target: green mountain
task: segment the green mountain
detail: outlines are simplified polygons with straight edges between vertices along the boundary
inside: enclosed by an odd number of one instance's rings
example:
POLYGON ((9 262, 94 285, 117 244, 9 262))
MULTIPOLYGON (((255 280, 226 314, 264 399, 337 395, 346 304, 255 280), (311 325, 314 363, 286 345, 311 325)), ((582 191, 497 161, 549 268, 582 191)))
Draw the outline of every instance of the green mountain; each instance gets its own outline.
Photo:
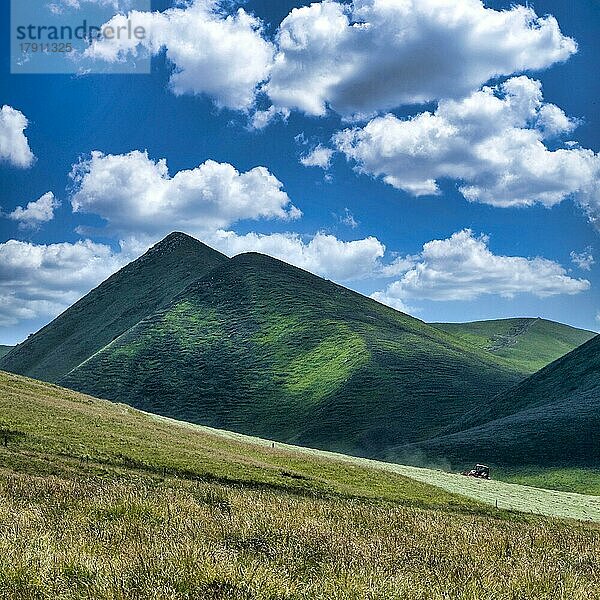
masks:
POLYGON ((187 235, 173 233, 142 256, 119 271, 68 309, 48 325, 19 345, 1 360, 2 369, 48 381, 55 382, 145 317, 167 303, 190 283, 203 275, 228 258, 187 235))
POLYGON ((436 323, 434 326, 460 338, 470 346, 490 352, 525 374, 532 374, 593 338, 595 333, 539 318, 517 318, 463 323, 436 323))
POLYGON ((593 339, 520 383, 512 389, 500 394, 468 413, 449 429, 454 431, 419 444, 397 449, 396 455, 415 453, 430 458, 443 456, 457 464, 473 461, 484 461, 504 467, 527 466, 550 468, 571 467, 600 468, 600 335, 593 339))
POLYGON ((147 317, 60 379, 62 384, 87 393, 127 403, 144 410, 216 427, 314 446, 376 456, 389 446, 428 438, 481 403, 493 391, 507 389, 521 377, 511 369, 498 363, 494 357, 426 324, 340 286, 261 254, 242 254, 222 264, 181 292, 170 304, 147 317))
POLYGON ((290 442, 370 456, 385 456, 388 449, 416 443, 457 430, 465 415, 484 404, 492 396, 514 386, 534 362, 548 359, 543 341, 564 350, 584 333, 546 321, 528 323, 515 334, 515 323, 469 324, 457 332, 455 326, 432 326, 323 279, 269 257, 251 253, 228 258, 184 234, 174 233, 88 294, 67 311, 0 360, 0 368, 62 384, 93 395, 130 404, 144 410, 189 421, 290 442), (508 354, 490 347, 486 341, 509 333, 517 342, 505 345, 508 354))
POLYGON ((0 345, 0 358, 1 358, 10 352, 13 348, 14 347, 10 346, 0 345))

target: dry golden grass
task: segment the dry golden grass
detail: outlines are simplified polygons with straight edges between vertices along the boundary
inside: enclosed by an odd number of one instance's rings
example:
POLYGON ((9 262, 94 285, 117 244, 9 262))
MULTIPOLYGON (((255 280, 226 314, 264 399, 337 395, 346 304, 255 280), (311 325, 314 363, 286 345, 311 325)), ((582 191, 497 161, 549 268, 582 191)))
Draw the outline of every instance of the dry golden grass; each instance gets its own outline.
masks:
POLYGON ((0 478, 0 598, 20 600, 47 599, 207 599, 364 599, 467 600, 544 599, 589 600, 600 597, 600 526, 530 517, 469 515, 362 500, 313 498, 276 491, 256 491, 241 487, 139 476, 104 482, 98 478, 68 480, 4 473, 0 478))

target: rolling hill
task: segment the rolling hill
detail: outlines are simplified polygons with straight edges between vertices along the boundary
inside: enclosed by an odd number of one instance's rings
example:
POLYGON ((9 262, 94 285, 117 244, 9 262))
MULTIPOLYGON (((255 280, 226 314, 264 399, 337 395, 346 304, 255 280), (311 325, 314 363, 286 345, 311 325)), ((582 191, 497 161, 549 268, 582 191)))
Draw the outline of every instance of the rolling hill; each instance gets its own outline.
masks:
POLYGON ((290 442, 377 457, 387 446, 427 439, 481 403, 492 390, 508 389, 521 378, 519 374, 496 361, 494 357, 426 324, 337 285, 267 256, 245 253, 223 263, 182 291, 170 304, 147 317, 60 379, 61 384, 93 395, 127 403, 144 410, 189 421, 290 442))
POLYGON ((454 508, 487 514, 486 505, 495 507, 498 499, 501 508, 549 516, 558 516, 600 522, 600 497, 576 494, 557 493, 494 481, 483 482, 431 469, 413 467, 274 442, 269 440, 184 422, 140 411, 125 405, 96 398, 51 384, 0 371, 0 432, 8 429, 21 434, 0 447, 3 468, 44 477, 100 476, 109 479, 131 471, 137 475, 179 478, 261 489, 312 495, 343 496, 353 499, 374 499, 430 508, 454 508))
POLYGON ((142 319, 170 301, 177 293, 221 262, 226 261, 226 257, 191 237, 176 233, 170 235, 142 256, 116 273, 35 334, 19 345, 0 361, 2 369, 52 382, 56 382, 72 369, 101 349, 142 319))
POLYGON ((457 464, 478 460, 508 467, 567 468, 600 468, 600 343, 600 337, 596 337, 523 381, 513 388, 494 397, 453 424, 447 434, 403 449, 404 453, 418 452, 427 457, 445 457, 457 464))
POLYGON ((275 599, 324 600, 331 598, 449 598, 481 598, 483 588, 488 598, 556 598, 553 589, 573 600, 594 598, 597 587, 600 506, 597 498, 552 492, 497 482, 468 481, 462 477, 287 446, 163 418, 19 376, 0 372, 0 430, 14 432, 7 445, 0 444, 0 530, 0 597, 24 600, 63 600, 131 598, 275 599), (567 520, 507 511, 504 500, 524 511, 572 518, 567 520), (475 567, 478 577, 465 577, 465 564, 475 567))
POLYGON ((469 323, 435 323, 434 326, 460 338, 471 346, 490 352, 525 374, 532 374, 593 338, 598 334, 539 318, 516 318, 473 322, 469 323))
POLYGON ((13 348, 14 347, 10 346, 0 345, 0 358, 1 358, 10 352, 13 348))

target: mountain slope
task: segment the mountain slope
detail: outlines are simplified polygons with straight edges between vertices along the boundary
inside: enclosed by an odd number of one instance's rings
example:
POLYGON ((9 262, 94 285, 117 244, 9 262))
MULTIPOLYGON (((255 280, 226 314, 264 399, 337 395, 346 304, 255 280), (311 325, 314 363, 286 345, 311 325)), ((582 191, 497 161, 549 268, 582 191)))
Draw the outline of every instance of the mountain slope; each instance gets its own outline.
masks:
POLYGON ((434 326, 460 338, 472 346, 492 353, 525 374, 532 374, 593 338, 595 333, 539 318, 519 318, 517 319, 505 319, 464 323, 435 323, 434 326))
POLYGON ((212 426, 320 447, 376 456, 392 445, 426 439, 482 402, 491 390, 505 390, 521 378, 514 371, 496 363, 495 359, 418 320, 299 269, 263 255, 244 254, 222 264, 201 279, 187 287, 172 303, 137 324, 64 377, 61 384, 101 397, 126 402, 144 410, 212 426))
POLYGON ((55 382, 71 370, 142 319, 170 301, 179 291, 228 258, 185 234, 173 233, 151 249, 145 254, 116 273, 38 332, 19 345, 0 361, 0 368, 13 372, 55 382))
POLYGON ((452 427, 455 431, 428 441, 397 450, 397 455, 418 451, 429 457, 445 457, 459 464, 475 460, 485 461, 506 467, 527 465, 543 467, 600 467, 600 344, 600 336, 595 338, 517 385, 467 414, 452 427))
POLYGON ((6 447, 0 444, 0 459, 4 468, 11 468, 41 475, 72 476, 80 468, 86 477, 100 474, 105 477, 112 471, 112 478, 117 478, 128 469, 149 475, 169 475, 185 479, 217 482, 294 492, 343 494, 347 492, 356 497, 377 497, 392 501, 422 502, 433 506, 451 502, 476 509, 478 503, 444 491, 428 484, 415 481, 396 473, 384 473, 366 466, 348 464, 332 457, 304 454, 301 449, 271 448, 271 444, 221 431, 198 427, 140 412, 128 406, 91 397, 51 384, 0 371, 0 427, 21 432, 24 436, 10 441, 6 447))
POLYGON ((14 347, 10 346, 0 345, 0 358, 1 358, 10 352, 13 348, 14 347))

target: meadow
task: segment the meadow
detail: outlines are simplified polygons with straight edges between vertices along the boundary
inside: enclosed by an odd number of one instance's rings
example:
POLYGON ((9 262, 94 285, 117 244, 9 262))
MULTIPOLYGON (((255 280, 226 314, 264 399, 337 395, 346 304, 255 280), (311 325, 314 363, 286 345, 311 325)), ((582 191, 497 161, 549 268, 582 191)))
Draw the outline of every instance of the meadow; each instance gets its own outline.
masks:
MULTIPOLYGON (((0 408, 4 429, 22 433, 0 448, 0 599, 162 599, 427 599, 436 600, 549 599, 582 600, 600 598, 600 524, 508 511, 416 479, 410 468, 404 474, 372 466, 370 462, 305 451, 156 418, 138 411, 21 377, 0 373, 0 408)), ((438 472, 421 470, 424 478, 438 472)))
POLYGON ((513 514, 491 515, 404 506, 400 503, 314 496, 195 481, 150 478, 128 474, 110 481, 99 477, 62 478, 3 473, 0 479, 0 597, 20 599, 238 599, 445 599, 468 600, 543 599, 588 600, 600 597, 597 585, 600 575, 600 530, 598 526, 513 514))

